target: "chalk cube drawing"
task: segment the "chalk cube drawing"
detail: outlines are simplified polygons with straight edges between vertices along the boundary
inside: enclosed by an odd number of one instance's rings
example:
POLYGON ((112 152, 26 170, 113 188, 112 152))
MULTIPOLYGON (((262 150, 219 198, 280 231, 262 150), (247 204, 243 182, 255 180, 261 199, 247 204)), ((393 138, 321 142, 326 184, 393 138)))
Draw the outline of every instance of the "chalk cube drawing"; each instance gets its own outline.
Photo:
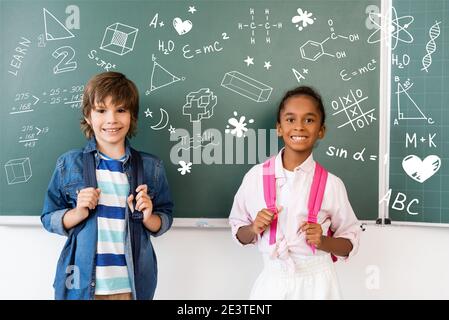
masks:
POLYGON ((189 115, 191 122, 199 121, 203 119, 208 119, 213 116, 214 108, 217 103, 217 98, 209 88, 202 88, 198 91, 190 92, 186 97, 186 103, 183 107, 183 115, 189 115))
POLYGON ((257 102, 266 102, 269 98, 272 92, 272 88, 267 85, 245 75, 237 71, 230 71, 225 74, 222 81, 221 86, 226 88, 250 99, 257 102))
POLYGON ((30 162, 29 158, 21 158, 19 159, 13 159, 8 161, 5 165, 5 169, 7 177, 8 184, 13 184, 27 182, 31 178, 32 174, 30 162))
POLYGON ((122 56, 133 50, 138 31, 138 29, 127 25, 122 24, 117 22, 107 27, 105 31, 103 39, 101 44, 100 49, 114 53, 122 56))

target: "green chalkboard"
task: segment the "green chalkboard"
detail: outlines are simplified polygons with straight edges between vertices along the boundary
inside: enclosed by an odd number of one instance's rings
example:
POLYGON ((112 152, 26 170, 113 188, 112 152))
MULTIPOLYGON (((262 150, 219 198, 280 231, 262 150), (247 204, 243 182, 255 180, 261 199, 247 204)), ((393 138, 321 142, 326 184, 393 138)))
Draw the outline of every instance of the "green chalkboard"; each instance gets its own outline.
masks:
POLYGON ((447 103, 449 96, 448 84, 449 76, 449 3, 443 0, 425 1, 399 0, 393 2, 391 21, 400 31, 392 33, 391 96, 391 135, 390 186, 391 190, 390 209, 390 217, 392 221, 399 221, 433 223, 449 223, 449 141, 449 111, 447 103), (399 193, 401 204, 395 200, 399 193))
POLYGON ((175 202, 175 218, 226 218, 244 174, 255 164, 263 161, 283 146, 274 135, 277 104, 286 91, 299 85, 313 85, 323 94, 327 112, 327 137, 316 147, 315 158, 344 181, 357 216, 365 220, 375 220, 378 216, 378 173, 379 127, 378 120, 380 65, 379 58, 380 44, 366 41, 375 28, 368 18, 373 7, 379 8, 381 1, 195 1, 1 1, 1 156, 0 215, 40 215, 44 195, 58 156, 69 149, 84 147, 85 140, 79 129, 81 93, 87 80, 95 74, 108 70, 121 71, 137 84, 141 95, 138 134, 131 142, 135 148, 152 153, 163 159, 175 202), (193 163, 189 173, 181 170, 180 160, 193 163), (241 123, 242 118, 248 129, 245 136, 239 137, 241 123))

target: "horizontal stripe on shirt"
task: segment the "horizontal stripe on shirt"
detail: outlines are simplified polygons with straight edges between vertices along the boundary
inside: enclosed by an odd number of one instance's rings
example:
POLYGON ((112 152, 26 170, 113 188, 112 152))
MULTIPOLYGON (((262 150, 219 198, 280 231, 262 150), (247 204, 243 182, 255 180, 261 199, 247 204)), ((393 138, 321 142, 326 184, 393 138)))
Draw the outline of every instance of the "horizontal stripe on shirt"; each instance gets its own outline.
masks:
POLYGON ((110 219, 106 218, 98 217, 97 222, 98 220, 98 229, 100 230, 104 230, 119 231, 124 232, 125 228, 125 220, 123 219, 110 219))
POLYGON ((119 290, 128 289, 129 291, 123 291, 126 292, 130 292, 130 279, 127 276, 123 278, 98 279, 96 281, 96 288, 95 293, 97 294, 103 291, 107 294, 111 294, 111 290, 112 291, 117 294, 116 290, 119 290))
POLYGON ((127 201, 127 197, 119 197, 115 195, 105 194, 101 194, 100 192, 99 202, 97 202, 101 205, 117 207, 121 207, 124 208, 127 204, 126 199, 127 201))
POLYGON ((101 191, 101 195, 109 194, 110 195, 115 195, 121 197, 127 197, 127 196, 129 192, 129 185, 128 183, 124 184, 118 184, 111 182, 103 181, 99 181, 97 178, 98 182, 98 187, 101 191))
POLYGON ((123 164, 121 161, 113 160, 104 160, 100 159, 97 169, 98 170, 106 170, 114 172, 123 172, 123 164))
POLYGON ((97 254, 96 257, 97 258, 96 265, 99 266, 126 266, 126 262, 125 255, 123 254, 97 254))
POLYGON ((107 206, 100 204, 98 205, 97 206, 97 213, 98 217, 106 218, 111 219, 125 219, 125 208, 123 207, 107 206))
POLYGON ((105 170, 98 170, 97 168, 96 172, 96 176, 98 181, 102 181, 115 183, 122 184, 126 184, 128 183, 128 179, 126 174, 121 172, 113 172, 105 170))
POLYGON ((124 254, 124 245, 123 243, 111 242, 98 242, 97 247, 97 253, 100 254, 107 254, 111 253, 118 254, 124 254))
POLYGON ((123 278, 128 277, 128 270, 126 266, 97 266, 96 269, 96 277, 97 279, 118 278, 123 278))
POLYGON ((101 230, 99 228, 98 233, 98 242, 124 242, 124 231, 119 231, 101 230))

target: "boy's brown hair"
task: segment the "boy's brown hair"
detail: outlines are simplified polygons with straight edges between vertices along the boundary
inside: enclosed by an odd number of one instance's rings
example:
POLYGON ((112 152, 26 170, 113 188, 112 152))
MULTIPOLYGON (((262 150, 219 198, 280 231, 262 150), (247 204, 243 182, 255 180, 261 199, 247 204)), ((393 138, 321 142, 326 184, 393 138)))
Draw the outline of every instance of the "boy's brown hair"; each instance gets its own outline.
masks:
POLYGON ((120 106, 130 111, 131 117, 131 122, 127 137, 131 137, 135 135, 137 128, 137 124, 139 109, 139 95, 136 85, 123 74, 118 72, 106 72, 93 76, 88 82, 84 90, 83 96, 82 111, 83 117, 80 123, 82 131, 87 138, 91 138, 94 134, 94 131, 85 119, 90 117, 91 110, 97 105, 105 104, 104 102, 107 97, 111 97, 111 103, 117 106, 120 106))

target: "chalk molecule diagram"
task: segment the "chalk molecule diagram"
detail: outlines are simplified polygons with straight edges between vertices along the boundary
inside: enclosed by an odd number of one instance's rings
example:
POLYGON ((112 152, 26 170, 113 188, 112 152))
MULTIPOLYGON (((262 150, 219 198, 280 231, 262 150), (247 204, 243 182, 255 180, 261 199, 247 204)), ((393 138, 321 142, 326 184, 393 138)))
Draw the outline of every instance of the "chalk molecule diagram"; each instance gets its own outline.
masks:
MULTIPOLYGON (((413 37, 408 30, 407 30, 414 20, 414 17, 409 15, 405 16, 397 17, 397 13, 396 9, 392 6, 392 13, 385 16, 385 22, 388 26, 389 32, 391 34, 392 42, 391 50, 394 50, 397 46, 398 42, 411 43, 415 40, 413 37)), ((369 18, 370 20, 376 28, 374 32, 368 37, 367 42, 373 44, 387 39, 388 35, 383 37, 379 36, 379 33, 381 33, 381 26, 378 21, 377 18, 381 17, 381 14, 374 12, 369 12, 369 18)))

